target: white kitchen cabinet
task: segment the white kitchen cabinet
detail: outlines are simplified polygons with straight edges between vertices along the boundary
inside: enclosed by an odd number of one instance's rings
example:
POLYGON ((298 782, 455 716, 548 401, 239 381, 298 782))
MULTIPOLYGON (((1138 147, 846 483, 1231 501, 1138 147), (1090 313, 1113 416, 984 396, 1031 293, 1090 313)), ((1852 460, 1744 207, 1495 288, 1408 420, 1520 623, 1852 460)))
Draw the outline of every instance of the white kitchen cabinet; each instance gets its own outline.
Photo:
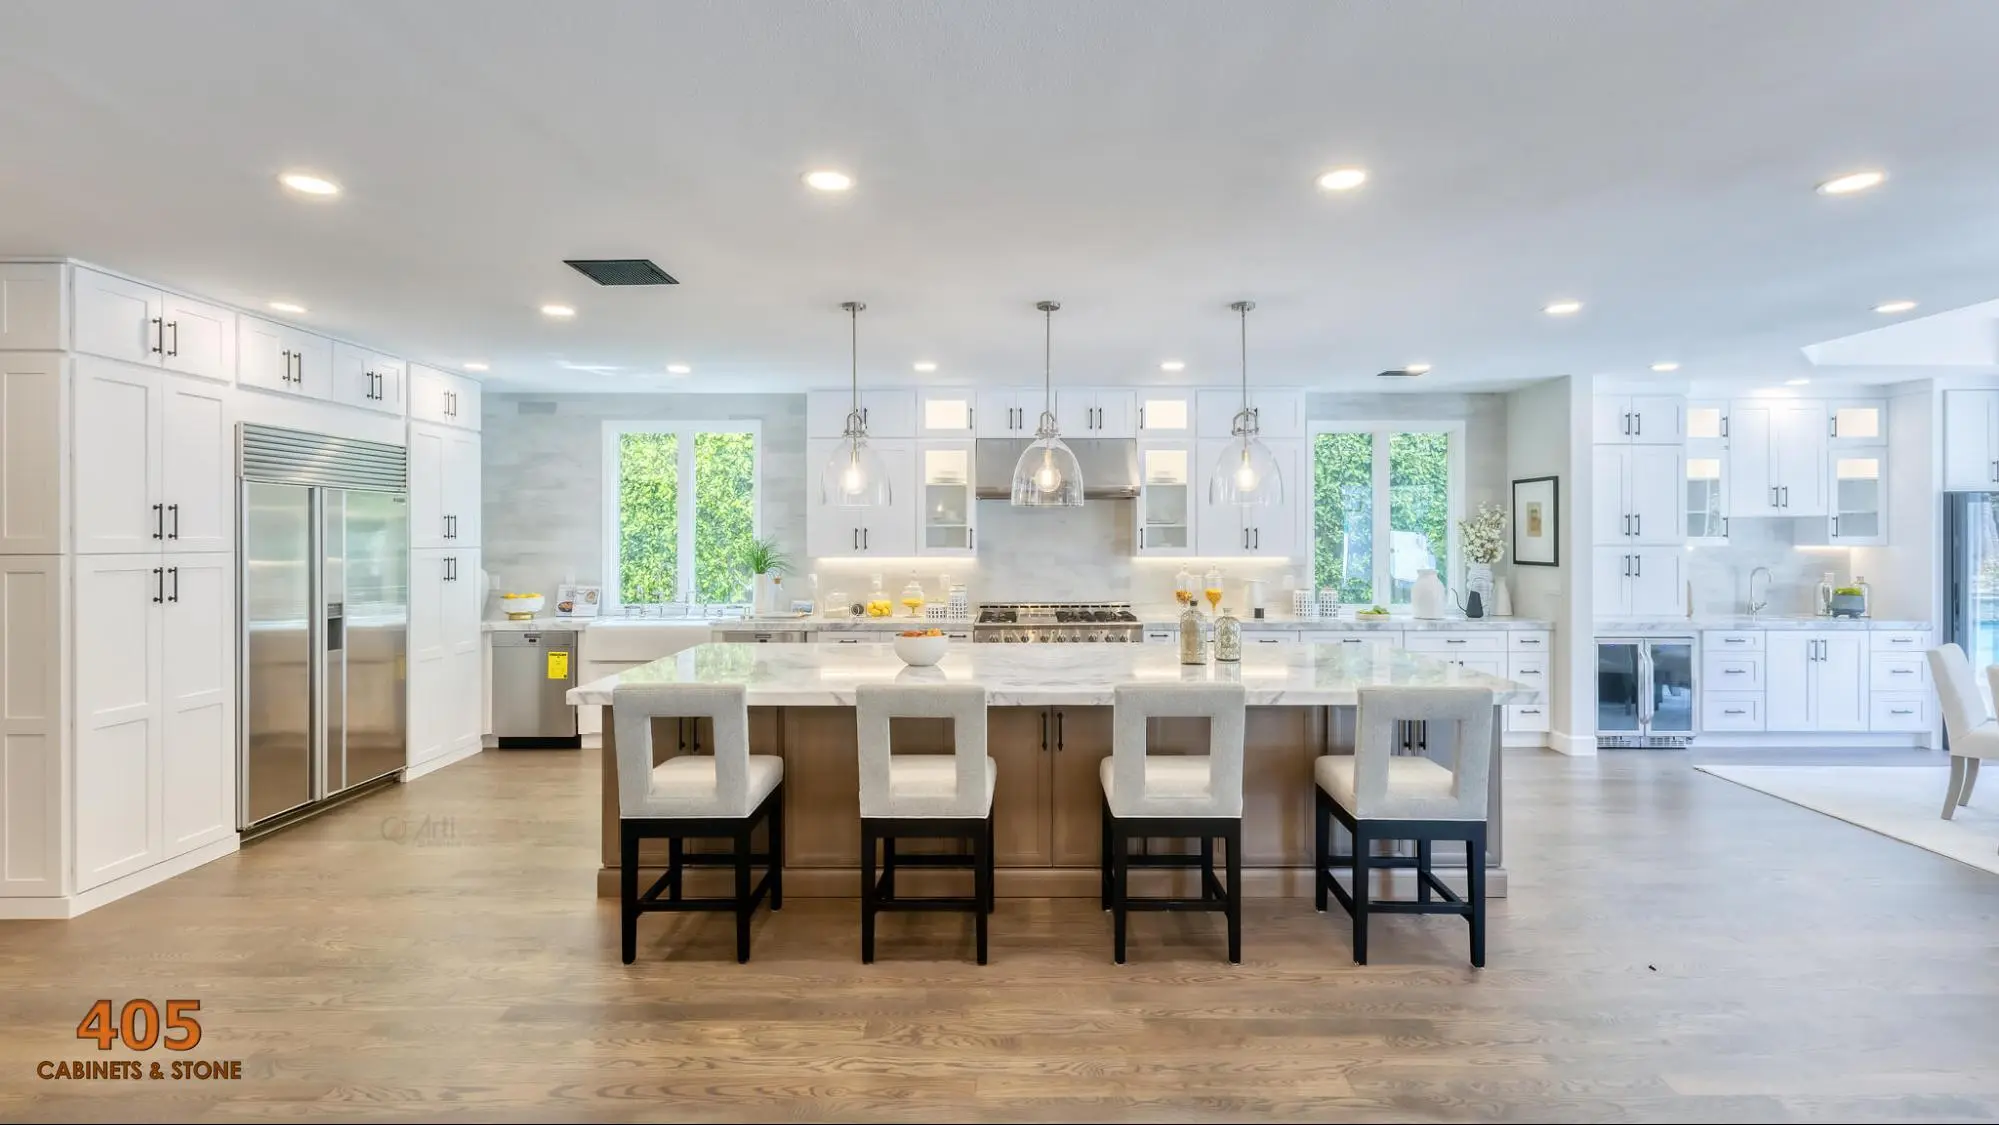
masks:
POLYGON ((1043 392, 1040 387, 1030 388, 1007 388, 979 391, 976 397, 975 417, 976 435, 981 438, 1031 438, 1036 431, 1043 402, 1043 392))
POLYGON ((1196 469, 1197 443, 1190 439, 1172 440, 1141 439, 1137 452, 1140 476, 1139 493, 1135 506, 1135 551, 1142 555, 1190 555, 1195 549, 1196 512, 1199 506, 1196 494, 1196 469))
POLYGON ((1672 547, 1604 547, 1596 547, 1593 559, 1593 599, 1595 616, 1602 617, 1684 616, 1685 611, 1684 550, 1672 547))
POLYGON ((55 352, 0 352, 0 555, 60 554, 67 540, 62 486, 68 470, 62 454, 62 435, 67 431, 65 357, 55 352))
MULTIPOLYGON (((1253 388, 1248 393, 1248 407, 1254 413, 1260 436, 1266 439, 1293 439, 1305 437, 1305 409, 1303 391, 1253 388)), ((1239 388, 1202 390, 1196 395, 1197 435, 1203 439, 1232 437, 1234 419, 1244 406, 1243 391, 1239 388)))
POLYGON ((407 460, 411 545, 417 549, 447 548, 468 549, 479 546, 481 530, 480 435, 438 424, 411 422, 408 427, 407 460))
POLYGON ((1056 390, 1056 418, 1064 437, 1130 438, 1136 435, 1134 393, 1127 390, 1064 388, 1056 390))
POLYGON ((1837 452, 1830 458, 1828 489, 1830 516, 1827 522, 1827 542, 1847 546, 1878 545, 1887 543, 1887 522, 1885 506, 1887 492, 1885 450, 1854 449, 1837 452))
POLYGON ((481 713, 482 642, 477 591, 479 551, 454 548, 412 550, 410 562, 410 622, 408 642, 409 742, 408 765, 415 766, 451 753, 468 752, 478 744, 483 723, 481 713))
POLYGON ((1846 630, 1772 630, 1767 634, 1766 693, 1766 729, 1773 731, 1859 731, 1868 729, 1871 717, 1869 695, 1869 642, 1865 632, 1846 630))
POLYGON ((224 382, 235 380, 237 332, 235 312, 79 266, 73 271, 72 287, 73 325, 72 346, 79 351, 224 382))
POLYGON ((228 553, 189 554, 170 552, 163 557, 165 596, 160 606, 161 738, 161 776, 164 859, 228 838, 236 829, 236 740, 235 735, 236 651, 235 557, 228 553))
MULTIPOLYGON (((916 434, 916 395, 914 391, 902 389, 862 389, 859 394, 859 407, 871 438, 911 438, 916 434)), ((834 438, 844 434, 847 415, 853 407, 854 397, 851 389, 812 391, 807 396, 807 434, 809 438, 834 438)))
POLYGON ((243 315, 239 319, 237 332, 238 386, 326 400, 332 398, 332 341, 289 326, 243 315))
POLYGON ((916 554, 969 557, 975 554, 977 506, 974 495, 974 446, 971 440, 940 441, 928 440, 917 443, 918 524, 916 554))
POLYGON ((68 310, 69 306, 64 300, 64 267, 59 263, 0 263, 0 351, 61 351, 70 341, 68 310))
POLYGON ((1251 508, 1215 500, 1208 486, 1210 475, 1229 444, 1227 439, 1203 439, 1194 444, 1193 487, 1198 500, 1195 533, 1198 556, 1288 557, 1298 550, 1303 532, 1304 513, 1309 510, 1309 489, 1304 478, 1305 453, 1303 440, 1265 440, 1282 474, 1282 500, 1276 504, 1251 508))
POLYGON ((977 434, 977 395, 971 388, 929 388, 917 391, 917 436, 928 438, 970 438, 977 434))
POLYGON ((412 421, 428 422, 476 431, 481 429, 481 387, 476 381, 454 374, 411 363, 408 367, 408 391, 409 415, 412 421))
POLYGON ((1689 443, 1705 441, 1719 442, 1724 449, 1727 436, 1727 403, 1710 400, 1692 400, 1686 405, 1685 422, 1685 436, 1689 443))
POLYGON ((1828 403, 1829 422, 1828 429, 1828 442, 1831 449, 1881 446, 1887 443, 1888 403, 1881 399, 1835 399, 1828 403))
POLYGON ((1732 518, 1767 516, 1794 517, 1827 515, 1826 460, 1828 433, 1827 407, 1821 400, 1771 399, 1738 400, 1729 407, 1729 507, 1732 518))
POLYGON ((1999 391, 1979 390, 1944 391, 1943 397, 1944 489, 1948 491, 1999 491, 1999 391))
POLYGON ((0 747, 4 747, 4 783, 0 783, 0 897, 51 896, 65 893, 68 866, 66 844, 69 834, 65 744, 69 725, 63 710, 66 620, 62 595, 67 562, 57 556, 0 556, 0 747))
POLYGON ((1143 390, 1136 392, 1137 432, 1141 438, 1194 438, 1197 433, 1197 414, 1196 395, 1193 391, 1143 390))
POLYGON ((75 680, 75 742, 76 890, 86 890, 164 859, 162 741, 162 672, 160 656, 164 570, 159 553, 141 554, 81 556, 75 559, 74 656, 77 667, 88 671, 75 680))
POLYGON ((74 548, 81 553, 122 553, 171 547, 184 550, 229 550, 234 540, 233 412, 228 390, 205 381, 82 356, 75 363, 72 440, 75 477, 74 548))
POLYGON ((807 500, 807 554, 814 558, 910 556, 916 554, 918 489, 916 481, 914 443, 870 441, 870 447, 878 455, 890 481, 890 504, 884 507, 852 509, 821 503, 821 482, 816 478, 839 445, 838 439, 816 439, 808 442, 808 463, 816 477, 809 482, 807 500))
POLYGON ((392 414, 405 413, 407 366, 404 361, 336 340, 332 346, 331 400, 345 405, 392 414))
POLYGON ((1686 541, 1691 544, 1726 544, 1728 535, 1728 514, 1726 482, 1726 453, 1706 442, 1690 442, 1686 459, 1685 481, 1686 499, 1686 541))
POLYGON ((1680 446, 1644 446, 1598 445, 1593 448, 1593 533, 1599 545, 1632 544, 1679 544, 1685 539, 1682 482, 1685 476, 1685 452, 1680 446))
POLYGON ((1678 445, 1686 438, 1685 399, 1671 395, 1615 395, 1597 394, 1593 401, 1592 423, 1593 441, 1599 444, 1633 444, 1678 445))

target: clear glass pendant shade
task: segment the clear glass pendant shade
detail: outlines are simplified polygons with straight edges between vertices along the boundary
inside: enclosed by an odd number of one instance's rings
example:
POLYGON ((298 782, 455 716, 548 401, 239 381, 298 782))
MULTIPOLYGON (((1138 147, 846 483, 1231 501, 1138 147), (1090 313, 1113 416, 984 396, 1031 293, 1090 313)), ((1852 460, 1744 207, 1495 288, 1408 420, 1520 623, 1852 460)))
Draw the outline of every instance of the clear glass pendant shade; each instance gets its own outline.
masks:
POLYGON ((1213 503, 1252 507, 1266 507, 1282 503, 1284 483, 1280 466, 1268 446, 1253 433, 1239 431, 1224 448, 1212 471, 1209 484, 1210 498, 1213 503))
POLYGON ((1015 506, 1052 507, 1081 507, 1084 503, 1082 472, 1078 460, 1056 432, 1052 416, 1044 412, 1037 439, 1025 449, 1016 465, 1012 476, 1010 502, 1015 506))
POLYGON ((863 435, 850 434, 839 442, 821 474, 822 503, 841 508, 889 507, 892 501, 890 480, 886 467, 863 435))

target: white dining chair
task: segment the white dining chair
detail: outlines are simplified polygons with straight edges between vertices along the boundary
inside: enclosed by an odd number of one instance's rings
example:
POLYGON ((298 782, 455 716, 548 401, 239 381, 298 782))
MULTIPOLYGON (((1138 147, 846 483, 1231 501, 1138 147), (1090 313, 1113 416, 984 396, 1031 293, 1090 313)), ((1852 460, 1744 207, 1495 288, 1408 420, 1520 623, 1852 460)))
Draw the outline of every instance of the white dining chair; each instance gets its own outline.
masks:
MULTIPOLYGON (((1974 672, 1963 649, 1952 642, 1930 650, 1926 653, 1944 719, 1951 769, 1942 819, 1952 819, 1957 808, 1969 803, 1981 759, 1999 757, 1999 725, 1992 720, 1978 691, 1974 672)), ((1988 668, 1988 678, 1999 688, 1999 667, 1988 668)))

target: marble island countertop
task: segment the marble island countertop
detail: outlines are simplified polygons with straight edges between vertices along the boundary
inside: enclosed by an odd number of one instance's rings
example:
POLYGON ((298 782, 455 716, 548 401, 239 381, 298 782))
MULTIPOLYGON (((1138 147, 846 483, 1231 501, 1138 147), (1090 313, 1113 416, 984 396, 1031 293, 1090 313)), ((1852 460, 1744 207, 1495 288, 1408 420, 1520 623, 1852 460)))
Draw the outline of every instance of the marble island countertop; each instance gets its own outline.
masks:
MULTIPOLYGON (((487 620, 482 627, 488 632, 577 630, 603 628, 706 629, 713 631, 809 631, 829 633, 895 632, 911 628, 937 628, 951 632, 969 630, 975 622, 967 618, 940 619, 823 617, 818 615, 727 618, 684 617, 645 617, 559 618, 545 615, 529 621, 487 620)), ((1490 630, 1552 631, 1552 623, 1542 618, 1486 618, 1474 620, 1457 617, 1423 620, 1398 615, 1379 620, 1344 618, 1302 619, 1287 615, 1241 619, 1245 632, 1358 631, 1435 631, 1490 630)), ((1137 612, 1142 627, 1149 630, 1178 630, 1178 613, 1169 608, 1137 612)))
POLYGON ((1160 645, 954 645, 935 668, 909 668, 885 645, 752 645, 709 643, 570 689, 566 698, 571 705, 608 706, 619 683, 742 683, 750 706, 852 706, 860 683, 945 682, 982 684, 989 690, 991 706, 1109 706, 1118 683, 1242 682, 1252 706, 1354 706, 1359 686, 1477 686, 1495 691, 1495 703, 1531 701, 1539 689, 1416 653, 1379 647, 1287 643, 1246 648, 1241 664, 1180 665, 1175 647, 1160 645))
POLYGON ((1933 623, 1923 620, 1870 618, 1834 618, 1812 615, 1766 613, 1753 618, 1747 615, 1701 615, 1693 617, 1599 618, 1593 622, 1594 633, 1599 636, 1618 634, 1681 634, 1712 630, 1738 631, 1831 629, 1930 632, 1933 623))

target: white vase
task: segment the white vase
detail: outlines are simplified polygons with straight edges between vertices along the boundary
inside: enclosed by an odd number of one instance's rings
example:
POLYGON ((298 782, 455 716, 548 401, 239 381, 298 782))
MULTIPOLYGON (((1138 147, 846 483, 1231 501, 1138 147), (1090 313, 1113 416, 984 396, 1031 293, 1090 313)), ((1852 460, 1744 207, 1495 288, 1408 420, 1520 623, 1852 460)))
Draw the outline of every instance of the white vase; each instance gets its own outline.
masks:
POLYGON ((780 576, 769 574, 756 574, 753 580, 753 614, 757 616, 770 616, 779 613, 782 589, 780 576))
POLYGON ((1508 585, 1504 578, 1495 579, 1492 615, 1498 617, 1511 617, 1513 612, 1508 585))
POLYGON ((1412 616, 1418 619, 1433 620, 1444 618, 1445 590, 1434 569, 1423 569, 1418 571, 1418 577, 1412 588, 1412 616))
POLYGON ((1494 579, 1490 564, 1468 563, 1466 567, 1466 590, 1477 590, 1489 608, 1494 598, 1494 579))

